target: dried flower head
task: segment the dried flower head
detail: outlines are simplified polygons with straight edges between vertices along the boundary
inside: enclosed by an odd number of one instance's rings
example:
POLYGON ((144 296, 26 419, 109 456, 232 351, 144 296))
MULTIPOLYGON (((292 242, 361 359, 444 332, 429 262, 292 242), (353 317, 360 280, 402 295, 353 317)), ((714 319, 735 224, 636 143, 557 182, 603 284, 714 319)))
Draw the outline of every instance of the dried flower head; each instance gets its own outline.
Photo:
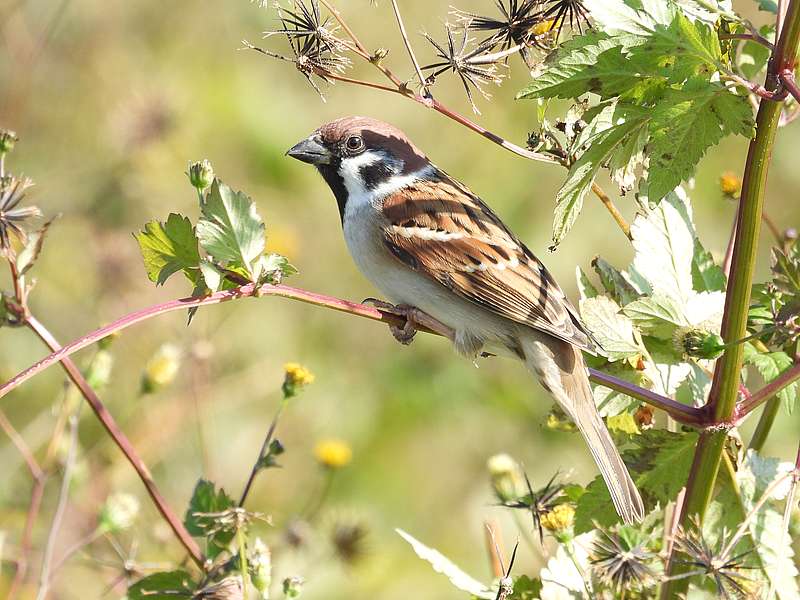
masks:
POLYGON ((473 48, 469 47, 473 40, 469 36, 469 23, 461 24, 461 41, 456 41, 454 27, 448 23, 445 25, 447 37, 446 47, 440 44, 429 35, 423 34, 429 43, 433 46, 437 54, 438 61, 422 67, 422 71, 432 71, 425 81, 429 84, 433 84, 438 76, 447 71, 451 71, 459 76, 471 106, 476 114, 481 114, 474 102, 472 90, 476 90, 486 99, 490 98, 490 94, 483 89, 483 84, 488 83, 499 85, 503 78, 498 72, 497 58, 485 53, 497 44, 491 40, 482 42, 473 48))
POLYGON ((560 504, 563 498, 563 485, 554 482, 559 474, 554 475, 544 487, 534 492, 529 479, 526 474, 524 476, 528 494, 512 501, 504 502, 502 505, 509 508, 522 509, 530 511, 532 517, 534 528, 537 529, 541 540, 543 541, 543 532, 544 526, 542 522, 543 516, 553 511, 556 506, 560 504))
POLYGON ((655 574, 650 565, 657 556, 647 548, 647 539, 635 530, 623 527, 616 531, 606 531, 598 527, 598 539, 594 542, 590 557, 593 573, 602 585, 619 595, 625 590, 642 589, 654 582, 655 574))
POLYGON ((542 4, 548 5, 542 10, 542 20, 552 20, 551 31, 556 31, 556 39, 560 38, 564 25, 568 22, 571 29, 577 29, 581 34, 583 31, 582 21, 587 28, 590 27, 589 18, 589 11, 584 4, 584 0, 542 0, 542 4))
POLYGON ((11 233, 24 243, 28 236, 23 226, 24 222, 32 218, 41 216, 41 211, 35 206, 18 207, 24 197, 26 190, 32 186, 33 182, 27 178, 19 179, 12 176, 7 176, 0 179, 0 250, 7 252, 11 247, 11 233))
POLYGON ((237 575, 227 577, 218 582, 206 586, 196 592, 192 596, 192 600, 243 600, 244 596, 242 581, 241 577, 237 575))
POLYGON ((542 30, 543 18, 541 8, 541 0, 494 0, 500 14, 496 16, 484 16, 455 10, 455 15, 461 20, 466 22, 469 29, 490 34, 483 42, 490 43, 492 48, 499 46, 503 51, 518 45, 523 58, 527 57, 526 52, 528 47, 534 45, 541 45, 538 38, 548 32, 549 28, 542 30))
POLYGON ((339 520, 334 523, 331 533, 331 542, 337 557, 345 563, 352 565, 365 555, 365 547, 364 542, 368 534, 368 528, 362 522, 351 520, 339 520))
POLYGON ((350 67, 351 61, 344 53, 350 48, 347 43, 335 36, 337 27, 332 25, 329 17, 322 17, 318 1, 292 0, 292 9, 278 5, 278 14, 281 25, 278 29, 264 32, 264 38, 276 35, 286 36, 292 51, 292 56, 285 56, 253 45, 243 40, 245 48, 254 50, 270 57, 294 63, 297 68, 324 101, 324 97, 313 77, 314 75, 329 84, 332 77, 350 67))
POLYGON ((695 519, 690 529, 679 526, 674 539, 675 549, 678 554, 676 560, 681 564, 686 565, 691 569, 686 573, 686 577, 700 575, 710 579, 714 583, 718 597, 728 600, 756 597, 753 589, 757 582, 742 572, 756 568, 746 564, 746 558, 753 552, 752 548, 731 556, 733 549, 729 543, 731 538, 727 531, 723 531, 717 544, 713 545, 708 542, 697 519, 695 519))
POLYGON ((352 459, 352 450, 350 446, 347 442, 336 439, 321 440, 315 447, 314 452, 315 456, 319 464, 326 468, 334 470, 342 468, 348 465, 352 459))

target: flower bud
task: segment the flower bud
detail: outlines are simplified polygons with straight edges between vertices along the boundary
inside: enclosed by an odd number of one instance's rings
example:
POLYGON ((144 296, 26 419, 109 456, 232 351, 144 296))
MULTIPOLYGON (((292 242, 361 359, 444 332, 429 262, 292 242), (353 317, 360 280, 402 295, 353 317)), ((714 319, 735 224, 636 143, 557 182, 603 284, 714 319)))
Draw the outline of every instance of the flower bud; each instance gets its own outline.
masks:
POLYGON ((206 158, 202 161, 189 163, 187 175, 192 186, 201 192, 212 185, 214 178, 214 172, 211 164, 206 158))
POLYGON ((294 396, 304 387, 314 382, 315 378, 312 372, 305 367, 297 363, 288 363, 284 365, 285 374, 282 389, 285 398, 290 398, 294 396))
POLYGON ((0 155, 3 155, 7 153, 12 151, 15 145, 18 140, 16 133, 10 130, 0 130, 0 155))
POLYGON ((93 358, 86 372, 86 381, 95 391, 99 392, 108 385, 111 375, 114 362, 113 356, 108 350, 100 349, 93 358))
POLYGON ((263 600, 269 600, 269 590, 272 579, 272 571, 271 554, 269 549, 260 538, 256 538, 253 545, 253 549, 248 562, 251 572, 251 581, 263 600))
POLYGON ((741 179, 733 172, 727 171, 720 176, 719 181, 720 188, 724 195, 734 198, 738 198, 741 191, 742 183, 741 179))
POLYGON ((298 598, 302 592, 302 589, 304 582, 303 578, 299 576, 291 576, 283 580, 283 592, 286 598, 298 598))
POLYGON ((140 506, 137 498, 129 494, 123 493, 116 493, 107 498, 101 510, 99 518, 99 529, 105 532, 113 533, 117 533, 131 527, 139 513, 140 506))
POLYGON ((341 440, 333 439, 319 441, 314 450, 315 456, 319 464, 326 468, 333 470, 342 468, 350 463, 352 459, 352 450, 348 443, 341 440))
POLYGON ((508 454, 502 453, 491 456, 487 461, 487 468, 489 472, 492 486, 496 495, 500 501, 505 502, 517 499, 523 492, 523 477, 518 463, 508 454))
POLYGON ((174 345, 168 343, 162 345, 148 362, 143 373, 141 388, 143 393, 151 393, 173 382, 180 368, 180 350, 174 345))
POLYGON ((720 335, 701 329, 689 327, 684 327, 676 330, 673 341, 677 351, 691 357, 703 359, 714 359, 720 356, 724 351, 724 342, 720 335))

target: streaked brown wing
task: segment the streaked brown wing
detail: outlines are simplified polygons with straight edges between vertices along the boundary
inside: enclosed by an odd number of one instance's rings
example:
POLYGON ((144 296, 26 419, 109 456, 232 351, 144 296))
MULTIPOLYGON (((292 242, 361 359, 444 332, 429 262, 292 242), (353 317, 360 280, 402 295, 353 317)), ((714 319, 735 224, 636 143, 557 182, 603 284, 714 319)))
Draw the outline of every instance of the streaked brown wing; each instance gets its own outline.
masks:
POLYGON ((596 344, 580 322, 577 313, 541 262, 511 233, 489 207, 462 185, 442 174, 436 182, 420 181, 386 198, 383 205, 383 213, 390 223, 385 233, 385 243, 394 256, 411 268, 432 278, 459 295, 501 316, 543 331, 592 352, 596 344))

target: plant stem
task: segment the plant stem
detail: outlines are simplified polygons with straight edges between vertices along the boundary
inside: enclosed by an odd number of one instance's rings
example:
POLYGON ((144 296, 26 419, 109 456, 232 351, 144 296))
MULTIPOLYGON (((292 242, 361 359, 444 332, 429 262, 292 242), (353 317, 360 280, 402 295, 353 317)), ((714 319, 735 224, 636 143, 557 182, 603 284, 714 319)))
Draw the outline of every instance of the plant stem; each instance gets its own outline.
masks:
POLYGON ((799 379, 800 379, 800 363, 795 363, 792 367, 783 372, 781 375, 740 403, 737 407, 735 418, 739 420, 746 416, 759 405, 767 401, 779 392, 799 379))
MULTIPOLYGON (((774 140, 782 109, 782 103, 761 99, 756 122, 756 134, 749 147, 737 217, 736 233, 721 333, 726 343, 741 338, 746 334, 747 318, 768 169, 774 140)), ((703 518, 714 488, 728 430, 726 426, 706 430, 700 436, 689 477, 680 522, 688 529, 696 517, 703 518)), ((707 407, 717 423, 729 423, 736 417, 740 377, 743 359, 743 346, 737 345, 727 349, 717 364, 707 407)), ((792 0, 789 4, 786 21, 776 47, 767 78, 767 88, 777 90, 777 75, 785 69, 793 68, 800 38, 800 1, 792 0)), ((661 598, 666 600, 685 594, 689 583, 688 578, 668 580, 662 587, 661 598)), ((669 561, 668 576, 672 577, 686 572, 686 567, 677 563, 672 554, 669 561)))
POLYGON ((398 7, 397 0, 391 0, 393 11, 405 46, 416 73, 422 90, 425 97, 430 97, 430 93, 423 74, 415 55, 409 39, 398 7))
MULTIPOLYGON (((405 318, 387 308, 378 308, 283 285, 265 284, 256 290, 251 283, 231 290, 222 291, 200 298, 189 297, 158 304, 126 315, 106 326, 89 333, 64 346, 51 346, 53 352, 0 386, 0 399, 26 381, 55 363, 66 359, 71 355, 117 332, 156 316, 193 307, 223 303, 233 299, 256 296, 278 296, 393 325, 401 326, 405 324, 405 318)), ((673 418, 682 423, 699 426, 706 424, 704 411, 675 401, 615 377, 590 368, 590 379, 668 412, 673 418)), ((418 330, 450 338, 453 332, 431 317, 419 312, 414 318, 418 330)), ((118 431, 116 424, 103 406, 108 419, 112 419, 113 427, 118 431)))
POLYGON ((257 474, 262 468, 260 464, 262 459, 266 454, 268 450, 274 434, 280 416, 288 402, 284 396, 273 418, 261 447, 258 457, 254 464, 237 506, 242 507, 246 500, 252 485, 257 474))
MULTIPOLYGON (((205 560, 198 545, 185 528, 183 524, 166 502, 154 481, 151 474, 137 452, 100 399, 85 379, 76 365, 69 357, 63 356, 55 361, 60 361, 64 370, 86 400, 103 426, 123 453, 140 478, 157 509, 165 519, 178 540, 185 548, 194 562, 202 568, 205 560)), ((61 352, 62 348, 49 331, 34 316, 29 316, 26 325, 55 353, 61 352)))
POLYGON ((766 404, 757 424, 756 428, 750 441, 748 447, 759 452, 762 450, 782 403, 780 398, 773 396, 766 404))

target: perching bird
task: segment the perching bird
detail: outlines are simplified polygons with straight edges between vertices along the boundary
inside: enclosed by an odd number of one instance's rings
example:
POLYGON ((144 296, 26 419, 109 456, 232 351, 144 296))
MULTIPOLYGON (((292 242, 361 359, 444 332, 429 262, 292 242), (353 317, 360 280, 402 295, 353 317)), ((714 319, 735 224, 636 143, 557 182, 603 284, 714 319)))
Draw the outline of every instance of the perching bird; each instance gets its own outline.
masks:
POLYGON ((324 125, 289 150, 287 155, 315 166, 330 187, 337 201, 348 250, 364 275, 396 304, 420 309, 452 329, 455 350, 472 359, 483 349, 520 358, 580 429, 605 480, 617 511, 625 522, 639 521, 644 515, 643 502, 595 406, 581 350, 593 351, 594 343, 575 310, 545 267, 480 198, 434 165, 399 129, 380 121, 363 117, 346 117, 324 125))

